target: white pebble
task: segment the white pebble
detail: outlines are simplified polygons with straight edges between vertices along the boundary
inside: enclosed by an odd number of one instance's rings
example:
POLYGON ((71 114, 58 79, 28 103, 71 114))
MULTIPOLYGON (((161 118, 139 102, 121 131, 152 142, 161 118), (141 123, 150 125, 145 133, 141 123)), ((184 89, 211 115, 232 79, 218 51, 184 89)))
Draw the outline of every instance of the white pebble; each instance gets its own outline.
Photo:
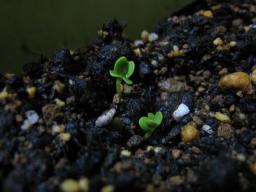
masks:
POLYGON ((154 151, 155 153, 159 153, 162 149, 162 147, 154 147, 154 151))
POLYGON ((127 150, 122 150, 121 152, 121 156, 126 156, 127 157, 131 156, 131 152, 127 150))
POLYGON ((33 110, 29 110, 31 111, 27 111, 25 114, 26 117, 29 122, 33 125, 37 123, 39 119, 39 117, 37 113, 33 110))
POLYGON ((96 119, 95 124, 98 127, 102 127, 108 125, 112 120, 116 112, 116 109, 115 108, 111 108, 111 109, 105 112, 100 116, 96 119))
POLYGON ((186 105, 182 103, 178 106, 178 107, 173 113, 173 115, 172 115, 174 119, 178 121, 179 120, 184 116, 188 114, 190 111, 187 105, 186 105))
POLYGON ((158 38, 158 34, 154 33, 150 33, 148 37, 149 41, 152 41, 150 42, 157 40, 158 38))
POLYGON ((29 120, 25 120, 22 125, 21 128, 23 130, 27 130, 31 128, 32 126, 31 122, 29 120))
POLYGON ((208 125, 206 125, 206 124, 202 126, 202 130, 209 134, 213 134, 213 132, 212 128, 208 125))
POLYGON ((144 44, 145 43, 141 40, 135 40, 134 43, 135 46, 137 47, 144 44))

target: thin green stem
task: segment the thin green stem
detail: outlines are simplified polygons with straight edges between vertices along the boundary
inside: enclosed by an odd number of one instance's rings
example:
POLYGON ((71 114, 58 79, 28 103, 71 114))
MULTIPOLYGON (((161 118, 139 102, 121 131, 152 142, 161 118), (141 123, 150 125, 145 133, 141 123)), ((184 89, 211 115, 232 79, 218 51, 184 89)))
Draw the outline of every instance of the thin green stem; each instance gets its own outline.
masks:
POLYGON ((123 93, 122 92, 122 83, 121 85, 122 79, 121 78, 117 78, 116 83, 116 92, 119 94, 123 93))
POLYGON ((153 134, 153 131, 148 131, 150 132, 145 133, 144 138, 147 139, 153 134))

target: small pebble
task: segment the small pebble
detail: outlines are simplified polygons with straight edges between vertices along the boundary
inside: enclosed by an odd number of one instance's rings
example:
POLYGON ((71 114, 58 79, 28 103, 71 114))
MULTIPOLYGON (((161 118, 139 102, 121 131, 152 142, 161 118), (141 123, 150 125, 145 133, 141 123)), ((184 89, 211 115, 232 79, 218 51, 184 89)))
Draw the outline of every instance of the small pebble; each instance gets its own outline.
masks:
POLYGON ((226 68, 222 68, 219 72, 218 74, 221 76, 226 75, 228 73, 228 69, 226 68))
POLYGON ((181 133, 181 137, 183 142, 187 143, 199 138, 199 131, 193 126, 191 124, 187 124, 187 125, 183 127, 181 133))
POLYGON ((184 56, 184 51, 179 49, 179 47, 175 45, 173 46, 173 50, 172 50, 168 53, 168 57, 172 58, 173 57, 177 57, 184 56))
POLYGON ((234 128, 229 124, 225 123, 221 123, 217 130, 217 135, 218 137, 222 137, 228 139, 234 136, 234 128))
POLYGON ((220 121, 223 122, 230 123, 231 121, 230 117, 228 115, 218 112, 215 113, 215 118, 220 121))
POLYGON ((127 157, 131 156, 131 152, 128 150, 122 150, 121 152, 121 156, 123 156, 127 157))
POLYGON ((134 46, 138 47, 139 46, 144 44, 145 43, 141 40, 135 40, 134 42, 134 46))
POLYGON ((29 122, 33 125, 37 123, 39 119, 39 117, 37 113, 33 110, 29 110, 31 111, 27 111, 25 114, 26 117, 29 122))
POLYGON ((162 149, 162 147, 154 147, 154 151, 155 153, 159 153, 162 149))
POLYGON ((143 30, 141 34, 141 39, 145 42, 149 41, 148 40, 148 38, 149 34, 148 31, 144 30, 143 30))
POLYGON ((26 90, 28 94, 29 98, 33 98, 35 95, 37 90, 36 87, 33 86, 33 87, 26 88, 28 89, 26 90))
POLYGON ((213 44, 216 46, 222 46, 224 44, 223 40, 219 37, 217 38, 213 41, 213 44))
POLYGON ((229 108, 229 112, 234 112, 236 108, 235 105, 231 105, 229 108))
POLYGON ((229 44, 230 47, 236 47, 237 43, 236 41, 231 41, 229 44))
POLYGON ((243 154, 237 154, 236 157, 237 160, 243 162, 247 161, 246 160, 246 156, 243 154))
POLYGON ((182 152, 181 150, 177 149, 173 149, 172 152, 172 157, 175 159, 179 158, 181 156, 182 152))
POLYGON ((176 175, 178 176, 173 176, 170 178, 170 182, 174 185, 180 185, 184 183, 184 181, 185 181, 183 176, 176 175))
POLYGON ((146 151, 150 151, 154 150, 154 147, 149 145, 149 147, 148 145, 146 151))
POLYGON ((100 116, 96 119, 95 124, 98 127, 102 127, 108 125, 112 120, 116 112, 116 109, 115 108, 111 108, 111 109, 105 112, 100 116))
POLYGON ((32 126, 32 125, 30 121, 29 120, 25 120, 22 125, 21 128, 23 130, 27 130, 33 127, 32 126))
POLYGON ((55 80, 54 88, 58 93, 62 93, 65 87, 65 86, 61 81, 57 80, 56 82, 55 80))
POLYGON ((250 169, 251 173, 255 175, 256 177, 256 161, 254 164, 253 162, 250 166, 250 169))
POLYGON ((148 41, 151 42, 152 42, 158 39, 158 34, 154 33, 150 33, 148 36, 148 41))
POLYGON ((64 132, 65 130, 65 126, 63 125, 53 125, 52 128, 52 132, 53 134, 60 133, 64 132))
POLYGON ((142 142, 143 141, 143 137, 142 137, 139 135, 133 135, 129 140, 128 139, 127 146, 130 148, 139 146, 142 142))
POLYGON ((181 103, 175 111, 174 111, 172 115, 174 119, 178 121, 179 120, 184 116, 188 114, 189 114, 190 110, 189 110, 188 106, 182 103, 181 103))
POLYGON ((208 10, 204 11, 203 10, 202 14, 204 17, 213 18, 213 14, 212 11, 208 10))
POLYGON ((76 180, 72 179, 67 179, 62 182, 60 187, 63 192, 79 192, 80 190, 80 186, 78 182, 76 180))
POLYGON ((61 133, 58 135, 61 140, 65 143, 68 142, 71 138, 71 134, 67 133, 61 133))
POLYGON ((228 89, 245 92, 245 93, 249 93, 252 90, 251 85, 251 81, 250 77, 247 73, 243 72, 235 72, 226 75, 220 79, 219 84, 220 88, 226 90, 224 89, 228 89))
POLYGON ((101 190, 101 192, 113 192, 114 190, 114 186, 110 185, 108 185, 104 186, 101 190))
POLYGON ((205 125, 202 126, 202 130, 211 135, 212 133, 213 135, 213 131, 211 127, 211 126, 205 124, 205 125))
POLYGON ((9 96, 9 95, 5 87, 0 93, 0 100, 4 100, 8 98, 9 96))
POLYGON ((103 39, 104 39, 110 34, 108 32, 103 30, 99 30, 98 32, 98 36, 102 38, 103 39))
POLYGON ((81 190, 83 192, 88 192, 89 190, 89 185, 90 187, 88 178, 84 178, 86 177, 82 178, 79 180, 80 191, 81 190))
POLYGON ((254 70, 251 75, 251 80, 254 85, 256 85, 256 70, 254 70))
POLYGON ((56 102, 57 106, 61 108, 65 107, 65 102, 57 98, 54 100, 56 102))

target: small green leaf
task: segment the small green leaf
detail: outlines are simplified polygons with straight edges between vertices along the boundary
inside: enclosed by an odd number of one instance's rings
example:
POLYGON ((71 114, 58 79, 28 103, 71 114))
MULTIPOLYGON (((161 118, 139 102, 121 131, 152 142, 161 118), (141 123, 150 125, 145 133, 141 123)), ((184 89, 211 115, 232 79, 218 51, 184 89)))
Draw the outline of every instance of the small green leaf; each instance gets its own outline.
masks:
POLYGON ((122 76, 118 74, 113 70, 111 70, 109 71, 111 76, 114 77, 123 79, 122 78, 122 76))
MULTIPOLYGON (((110 70, 109 72, 111 76, 117 78, 117 79, 121 79, 122 82, 123 80, 126 84, 131 85, 133 84, 132 80, 129 79, 134 72, 135 68, 135 65, 133 61, 128 61, 126 57, 122 56, 115 62, 114 69, 115 70, 110 70)), ((121 94, 120 93, 120 86, 121 82, 118 82, 116 88, 117 93, 121 94)))
POLYGON ((131 85, 134 83, 129 79, 125 78, 122 79, 124 80, 126 84, 131 85))
POLYGON ((128 78, 134 73, 135 67, 135 63, 133 61, 129 61, 128 64, 128 70, 126 76, 128 78))
POLYGON ((139 120, 139 127, 140 125, 141 129, 143 129, 145 133, 145 137, 149 137, 154 131, 161 123, 163 119, 163 116, 161 112, 157 112, 155 115, 152 113, 148 113, 148 117, 141 117, 139 120))
POLYGON ((139 120, 139 124, 142 129, 146 132, 150 131, 150 128, 148 127, 147 120, 148 120, 147 117, 141 117, 139 120))
POLYGON ((116 62, 114 67, 114 71, 121 76, 125 77, 128 72, 129 66, 129 64, 126 57, 123 56, 119 58, 116 62))
POLYGON ((155 116, 153 113, 148 113, 148 118, 154 120, 155 116))
POLYGON ((155 114, 155 118, 154 119, 157 124, 160 125, 163 119, 162 111, 161 113, 160 111, 155 114))

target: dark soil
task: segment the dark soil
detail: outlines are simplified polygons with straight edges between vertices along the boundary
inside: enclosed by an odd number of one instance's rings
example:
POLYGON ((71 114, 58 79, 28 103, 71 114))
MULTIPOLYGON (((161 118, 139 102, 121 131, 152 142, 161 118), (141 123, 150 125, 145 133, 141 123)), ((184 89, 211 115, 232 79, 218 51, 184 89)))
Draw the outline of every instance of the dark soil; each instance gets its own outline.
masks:
MULTIPOLYGON (((199 0, 160 23, 156 29, 157 39, 150 39, 144 31, 142 37, 143 41, 131 41, 122 35, 124 27, 114 20, 103 26, 95 43, 88 47, 75 50, 60 50, 50 58, 43 58, 38 62, 25 64, 23 75, 19 76, 8 74, 0 76, 0 191, 9 192, 54 192, 59 191, 72 192, 100 191, 104 192, 119 191, 176 192, 195 191, 199 192, 256 191, 256 85, 251 83, 251 93, 236 89, 236 85, 227 90, 221 88, 219 82, 222 76, 234 72, 241 71, 249 75, 256 69, 256 4, 254 0, 204 1, 199 0), (109 75, 109 71, 120 56, 125 56, 136 63, 135 72, 131 78, 134 83, 132 87, 126 87, 120 102, 112 101, 115 94, 115 79, 109 75), (148 139, 143 139, 144 134, 138 124, 139 118, 150 112, 162 111, 165 120, 148 139), (95 126, 96 119, 105 111, 112 108, 116 109, 115 119, 109 124, 100 128, 95 126), (188 124, 196 128, 201 135, 186 143, 181 137, 182 128, 188 124), (181 103, 189 107, 190 113, 177 120, 173 119, 173 113, 181 103), (209 127, 210 131, 205 129, 205 125, 209 127), (220 112, 222 117, 216 116, 220 112), (230 120, 224 119, 228 116, 230 120)), ((230 80, 235 84, 241 82, 230 80)))

